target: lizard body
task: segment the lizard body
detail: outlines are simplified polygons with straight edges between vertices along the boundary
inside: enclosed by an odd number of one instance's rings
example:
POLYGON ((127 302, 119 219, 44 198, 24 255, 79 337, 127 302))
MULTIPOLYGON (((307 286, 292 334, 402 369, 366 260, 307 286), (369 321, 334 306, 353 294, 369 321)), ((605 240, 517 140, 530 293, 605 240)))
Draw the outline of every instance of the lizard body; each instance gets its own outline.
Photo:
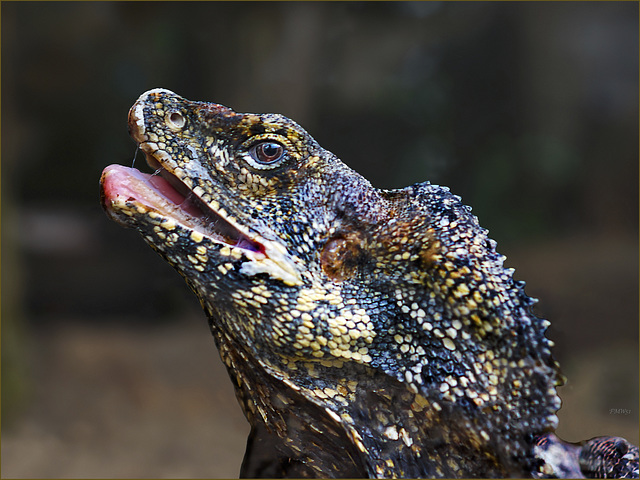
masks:
MULTIPOLYGON (((169 91, 158 89, 144 93, 129 112, 129 131, 157 173, 150 175, 118 165, 106 168, 102 178, 102 204, 113 219, 136 230, 187 280, 209 318, 212 333, 252 430, 241 474, 245 476, 343 477, 488 477, 572 475, 580 472, 579 451, 554 437, 560 400, 555 390, 563 381, 544 333, 549 323, 529 312, 535 301, 524 294, 524 284, 514 280, 496 246, 466 206, 446 188, 426 183, 391 191, 377 189, 321 146, 295 122, 276 114, 241 114, 218 104, 188 101, 169 91)), ((637 475, 637 448, 631 447, 627 470, 637 475)))

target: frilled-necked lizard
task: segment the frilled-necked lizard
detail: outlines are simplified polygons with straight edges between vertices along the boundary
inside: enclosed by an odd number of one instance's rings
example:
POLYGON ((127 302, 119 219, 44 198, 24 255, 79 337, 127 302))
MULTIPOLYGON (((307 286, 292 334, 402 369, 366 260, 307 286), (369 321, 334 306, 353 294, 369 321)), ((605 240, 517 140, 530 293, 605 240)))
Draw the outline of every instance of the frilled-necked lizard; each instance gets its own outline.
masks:
POLYGON ((638 476, 638 448, 617 437, 602 437, 573 446, 554 436, 560 402, 555 389, 564 382, 544 332, 550 323, 530 313, 534 302, 503 264, 504 258, 468 208, 446 188, 425 182, 399 190, 379 190, 321 146, 294 121, 277 114, 242 114, 215 103, 191 102, 165 89, 145 92, 129 111, 129 128, 154 174, 114 164, 102 174, 102 205, 113 220, 138 231, 151 246, 182 275, 199 299, 251 430, 241 475, 251 477, 453 477, 638 476))

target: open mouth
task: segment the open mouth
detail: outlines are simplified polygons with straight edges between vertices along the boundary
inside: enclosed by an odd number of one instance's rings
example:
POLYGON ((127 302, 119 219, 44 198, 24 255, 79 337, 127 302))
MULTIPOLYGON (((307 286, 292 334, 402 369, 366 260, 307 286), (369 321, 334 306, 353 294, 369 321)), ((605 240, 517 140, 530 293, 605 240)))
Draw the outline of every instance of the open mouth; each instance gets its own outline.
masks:
POLYGON ((135 201, 152 211, 169 218, 191 230, 197 231, 216 242, 250 251, 265 254, 265 248, 262 244, 252 239, 211 208, 179 179, 164 168, 156 160, 150 160, 149 165, 158 170, 152 174, 143 173, 136 169, 114 164, 106 168, 103 174, 103 202, 105 209, 111 213, 111 204, 120 201, 135 201))
MULTIPOLYGON (((259 243, 251 239, 240 231, 219 214, 212 209, 179 179, 164 168, 158 165, 156 172, 150 177, 149 181, 161 193, 180 207, 186 213, 199 220, 209 234, 229 245, 256 252, 264 253, 264 247, 259 243)), ((154 161, 149 163, 153 165, 154 161)))

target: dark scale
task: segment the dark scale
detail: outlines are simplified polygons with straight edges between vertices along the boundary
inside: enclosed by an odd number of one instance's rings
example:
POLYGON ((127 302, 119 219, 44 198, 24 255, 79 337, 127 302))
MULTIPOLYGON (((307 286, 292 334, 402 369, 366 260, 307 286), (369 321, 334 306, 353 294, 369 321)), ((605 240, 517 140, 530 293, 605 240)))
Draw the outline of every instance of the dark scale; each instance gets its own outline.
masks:
POLYGON ((393 191, 379 190, 323 148, 296 123, 278 114, 243 114, 213 103, 191 102, 169 91, 157 88, 142 95, 129 111, 129 129, 155 175, 113 164, 102 175, 102 204, 109 215, 118 222, 135 230, 187 280, 209 317, 212 333, 251 429, 241 473, 244 477, 514 477, 638 476, 638 449, 621 438, 601 437, 575 446, 554 436, 560 402, 556 390, 563 380, 544 334, 548 323, 529 312, 534 301, 524 294, 524 283, 514 281, 495 245, 468 208, 446 188, 425 183, 393 191))

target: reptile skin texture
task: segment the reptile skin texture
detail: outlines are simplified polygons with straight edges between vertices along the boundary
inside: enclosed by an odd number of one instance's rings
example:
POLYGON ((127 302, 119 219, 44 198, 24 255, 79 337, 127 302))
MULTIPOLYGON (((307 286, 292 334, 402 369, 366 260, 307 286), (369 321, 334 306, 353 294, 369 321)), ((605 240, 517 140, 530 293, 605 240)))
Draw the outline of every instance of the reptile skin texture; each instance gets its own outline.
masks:
POLYGON ((425 182, 397 190, 379 190, 318 144, 304 129, 283 115, 239 113, 219 104, 189 101, 165 89, 155 89, 144 93, 129 111, 129 132, 146 156, 152 175, 114 164, 104 170, 101 181, 102 205, 111 219, 134 230, 186 279, 208 316, 212 334, 251 429, 241 473, 243 477, 607 477, 638 478, 638 448, 617 437, 600 437, 581 444, 567 444, 554 435, 560 401, 555 389, 564 382, 545 332, 549 324, 529 311, 535 301, 524 293, 524 283, 514 280, 495 244, 461 200, 446 188, 425 182))

